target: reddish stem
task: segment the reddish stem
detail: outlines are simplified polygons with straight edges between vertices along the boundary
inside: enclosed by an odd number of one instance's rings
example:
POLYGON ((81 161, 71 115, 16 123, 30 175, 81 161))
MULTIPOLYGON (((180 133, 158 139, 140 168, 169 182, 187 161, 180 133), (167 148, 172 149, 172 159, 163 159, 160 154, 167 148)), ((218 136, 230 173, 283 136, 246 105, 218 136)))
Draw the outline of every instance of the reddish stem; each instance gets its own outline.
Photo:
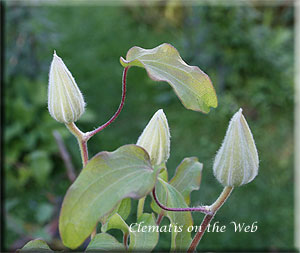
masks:
POLYGON ((87 141, 82 140, 80 146, 81 144, 82 149, 83 161, 83 166, 86 166, 88 162, 88 154, 87 141))
POLYGON ((187 252, 190 253, 194 252, 201 239, 205 232, 211 220, 213 219, 214 215, 207 214, 204 218, 200 226, 200 230, 198 231, 193 239, 193 240, 187 252))
POLYGON ((126 232, 123 237, 123 243, 125 247, 126 251, 128 248, 128 235, 126 232))
POLYGON ((108 126, 117 118, 121 111, 124 105, 126 94, 126 80, 127 74, 129 67, 125 67, 127 68, 124 68, 122 82, 122 96, 120 104, 117 111, 116 112, 111 118, 111 119, 104 124, 99 127, 96 129, 92 131, 86 133, 85 136, 87 140, 97 133, 101 131, 108 126))
POLYGON ((210 210, 211 208, 211 213, 206 214, 201 224, 200 229, 196 234, 192 241, 190 246, 187 252, 189 252, 190 253, 195 251, 200 241, 208 226, 210 222, 213 218, 217 212, 229 197, 233 189, 233 187, 226 186, 218 198, 212 206, 211 204, 210 210))
POLYGON ((159 214, 157 218, 156 224, 159 225, 160 225, 161 222, 164 216, 163 214, 159 214))
POLYGON ((179 208, 171 208, 167 207, 160 203, 156 195, 155 188, 154 188, 152 192, 153 196, 154 199, 158 206, 162 209, 167 211, 184 212, 191 211, 191 212, 195 211, 200 212, 207 214, 211 213, 210 212, 210 211, 207 207, 201 206, 203 207, 197 207, 179 208))

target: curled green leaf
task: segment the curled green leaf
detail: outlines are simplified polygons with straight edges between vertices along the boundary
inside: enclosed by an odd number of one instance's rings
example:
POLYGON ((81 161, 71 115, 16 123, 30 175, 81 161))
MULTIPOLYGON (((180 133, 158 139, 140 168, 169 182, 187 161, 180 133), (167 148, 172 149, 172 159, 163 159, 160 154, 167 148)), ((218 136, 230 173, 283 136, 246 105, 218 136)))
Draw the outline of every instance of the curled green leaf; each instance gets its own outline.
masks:
POLYGON ((206 74, 196 66, 190 66, 184 62, 177 50, 170 44, 165 43, 153 49, 145 49, 136 46, 131 48, 128 52, 125 59, 121 56, 120 61, 123 67, 136 66, 145 68, 150 78, 156 81, 165 81, 169 83, 185 107, 192 110, 207 113, 210 111, 210 107, 217 108, 217 99, 216 94, 210 79, 207 74, 206 74))

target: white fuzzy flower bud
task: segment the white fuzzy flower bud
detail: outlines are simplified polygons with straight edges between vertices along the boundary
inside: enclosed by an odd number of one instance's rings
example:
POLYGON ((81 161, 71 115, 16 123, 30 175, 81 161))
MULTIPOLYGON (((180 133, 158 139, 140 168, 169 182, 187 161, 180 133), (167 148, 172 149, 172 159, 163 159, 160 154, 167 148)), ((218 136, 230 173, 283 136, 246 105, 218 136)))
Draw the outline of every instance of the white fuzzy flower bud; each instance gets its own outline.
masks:
POLYGON ((53 59, 51 65, 49 75, 48 100, 48 109, 52 117, 56 120, 62 123, 69 123, 77 121, 84 111, 85 103, 82 95, 72 75, 60 57, 57 56, 55 50, 54 52, 53 59))
POLYGON ((242 108, 236 113, 235 113, 230 122, 223 142, 221 147, 217 153, 215 158, 213 167, 214 175, 222 185, 227 186, 238 186, 246 184, 250 182, 255 178, 258 173, 259 162, 258 155, 254 140, 252 134, 248 125, 242 113, 242 108))
POLYGON ((170 134, 167 119, 162 109, 159 109, 153 116, 143 131, 136 144, 146 149, 145 150, 149 153, 151 160, 152 165, 159 165, 167 161, 169 157, 170 149, 170 134))

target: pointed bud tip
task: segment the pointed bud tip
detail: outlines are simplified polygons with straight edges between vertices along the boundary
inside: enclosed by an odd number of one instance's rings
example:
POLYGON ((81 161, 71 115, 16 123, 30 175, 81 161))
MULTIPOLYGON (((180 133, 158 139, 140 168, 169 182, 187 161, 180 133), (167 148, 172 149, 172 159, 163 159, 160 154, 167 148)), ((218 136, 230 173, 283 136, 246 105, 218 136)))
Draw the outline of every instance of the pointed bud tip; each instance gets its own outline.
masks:
POLYGON ((161 108, 152 116, 152 117, 147 125, 138 139, 137 144, 145 149, 148 153, 151 159, 151 163, 154 165, 159 165, 166 162, 169 158, 170 142, 170 135, 169 128, 166 116, 161 108))
POLYGON ((233 120, 239 119, 242 115, 243 117, 243 112, 242 114, 243 110, 241 107, 233 116, 232 119, 233 120))
POLYGON ((56 52, 56 50, 54 50, 53 57, 53 63, 54 61, 56 65, 57 64, 59 60, 64 66, 64 64, 62 60, 61 57, 58 56, 56 52))
POLYGON ((155 117, 158 118, 166 119, 166 116, 163 110, 164 109, 159 109, 153 116, 154 119, 155 117))

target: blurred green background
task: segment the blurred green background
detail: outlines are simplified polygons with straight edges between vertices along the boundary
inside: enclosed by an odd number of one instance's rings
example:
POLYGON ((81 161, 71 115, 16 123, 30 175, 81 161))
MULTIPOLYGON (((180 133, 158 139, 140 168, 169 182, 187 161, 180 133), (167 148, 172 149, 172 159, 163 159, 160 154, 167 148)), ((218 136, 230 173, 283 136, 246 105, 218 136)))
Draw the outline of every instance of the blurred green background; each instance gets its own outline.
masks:
MULTIPOLYGON (((158 109, 163 108, 167 116, 171 130, 171 155, 167 165, 171 179, 177 166, 184 157, 195 156, 204 164, 202 183, 200 190, 192 193, 192 205, 212 203, 223 189, 213 176, 212 169, 213 158, 222 141, 231 116, 241 107, 255 138, 260 158, 260 169, 258 177, 251 183, 236 190, 214 219, 229 228, 226 233, 206 233, 199 246, 198 250, 264 250, 273 251, 293 249, 293 97, 293 37, 294 15, 292 6, 262 6, 253 4, 234 6, 187 6, 171 1, 158 5, 144 2, 140 5, 108 6, 94 3, 67 5, 29 5, 7 2, 5 8, 5 128, 4 132, 5 206, 5 234, 4 240, 6 251, 22 247, 30 239, 40 237, 46 240, 53 249, 62 249, 57 230, 57 219, 63 197, 70 184, 52 132, 56 130, 62 135, 78 175, 81 165, 80 157, 76 141, 63 125, 52 119, 47 110, 47 92, 48 72, 54 48, 71 71, 85 97, 87 111, 77 124, 84 131, 88 131, 107 121, 116 110, 120 102, 122 70, 119 60, 134 45, 150 49, 166 42, 174 45, 188 64, 198 66, 211 77, 218 96, 219 106, 206 115, 201 113, 186 110, 177 98, 169 85, 152 81, 143 69, 131 68, 128 75, 128 93, 124 109, 116 121, 89 142, 90 156, 104 150, 112 151, 125 144, 134 143, 151 117, 158 109), (258 230, 254 233, 235 233, 230 221, 249 223, 258 222, 258 230)), ((170 234, 161 232, 157 250, 169 250, 170 234)), ((193 214, 195 224, 200 225, 203 214, 193 214)), ((135 221, 134 207, 127 223, 135 221)))

